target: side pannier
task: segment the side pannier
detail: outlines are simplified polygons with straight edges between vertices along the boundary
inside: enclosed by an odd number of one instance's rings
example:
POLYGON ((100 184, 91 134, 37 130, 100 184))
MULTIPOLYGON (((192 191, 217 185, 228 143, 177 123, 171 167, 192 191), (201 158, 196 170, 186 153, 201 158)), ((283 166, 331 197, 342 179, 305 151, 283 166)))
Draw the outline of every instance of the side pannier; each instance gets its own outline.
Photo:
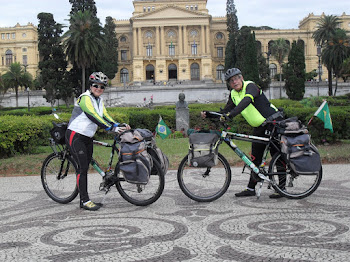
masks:
POLYGON ((167 173, 169 165, 169 160, 168 158, 156 144, 156 141, 151 131, 147 129, 136 129, 135 132, 138 132, 144 139, 150 143, 153 150, 149 150, 148 153, 158 161, 160 165, 164 175, 167 173))
POLYGON ((218 161, 218 146, 220 138, 217 134, 213 133, 192 133, 189 137, 189 142, 190 144, 188 158, 188 162, 189 166, 198 167, 211 167, 217 165, 218 161))
POLYGON ((153 165, 151 156, 147 153, 146 142, 140 134, 137 131, 131 130, 123 133, 120 137, 120 150, 119 154, 120 162, 120 170, 122 171, 127 182, 137 184, 147 184, 149 180, 150 173, 153 165))
POLYGON ((311 142, 311 138, 306 127, 302 125, 296 118, 292 118, 297 121, 292 121, 288 118, 286 124, 283 128, 283 135, 281 135, 281 152, 285 155, 288 162, 289 162, 292 169, 296 174, 303 175, 313 175, 318 173, 321 169, 321 161, 319 153, 317 149, 311 142))

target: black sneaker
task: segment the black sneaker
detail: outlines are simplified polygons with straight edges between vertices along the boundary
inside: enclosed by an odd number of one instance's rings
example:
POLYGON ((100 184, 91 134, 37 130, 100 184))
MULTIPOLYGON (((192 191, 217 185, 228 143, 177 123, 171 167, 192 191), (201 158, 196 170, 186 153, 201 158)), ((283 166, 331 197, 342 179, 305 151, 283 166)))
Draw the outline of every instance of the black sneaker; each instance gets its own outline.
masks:
POLYGON ((241 192, 235 194, 236 197, 245 197, 254 196, 256 195, 255 190, 251 191, 253 190, 244 189, 246 190, 244 190, 241 192))
POLYGON ((284 197, 285 196, 280 195, 280 194, 276 192, 274 193, 270 195, 269 194, 269 198, 274 199, 276 199, 284 197))
POLYGON ((81 201, 80 204, 80 208, 82 208, 86 210, 95 211, 99 209, 99 208, 103 206, 103 204, 101 203, 95 203, 91 201, 89 201, 85 204, 84 205, 81 201))

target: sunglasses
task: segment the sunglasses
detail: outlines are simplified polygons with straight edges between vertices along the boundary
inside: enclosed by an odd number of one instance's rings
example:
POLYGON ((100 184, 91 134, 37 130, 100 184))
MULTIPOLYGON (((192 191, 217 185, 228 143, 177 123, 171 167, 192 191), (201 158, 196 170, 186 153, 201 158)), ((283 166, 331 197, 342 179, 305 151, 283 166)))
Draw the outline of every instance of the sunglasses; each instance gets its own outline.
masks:
POLYGON ((105 89, 105 86, 104 85, 92 84, 92 87, 97 88, 99 88, 103 90, 105 89))

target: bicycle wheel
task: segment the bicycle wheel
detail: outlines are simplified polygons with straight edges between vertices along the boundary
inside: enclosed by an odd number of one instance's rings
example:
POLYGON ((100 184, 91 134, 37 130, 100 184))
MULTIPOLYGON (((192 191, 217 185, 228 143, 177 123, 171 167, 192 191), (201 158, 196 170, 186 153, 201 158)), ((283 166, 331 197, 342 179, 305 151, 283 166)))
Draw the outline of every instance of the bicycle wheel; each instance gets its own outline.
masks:
POLYGON ((63 159, 62 154, 58 154, 52 153, 44 160, 41 171, 41 181, 45 191, 50 198, 55 201, 59 203, 65 204, 71 202, 78 194, 78 189, 76 181, 77 166, 74 160, 69 156, 63 159))
POLYGON ((127 201, 135 205, 140 206, 146 206, 151 204, 155 202, 161 195, 164 189, 165 181, 164 175, 162 171, 161 167, 158 161, 152 157, 153 161, 153 165, 149 180, 149 181, 146 185, 134 184, 127 182, 124 178, 123 173, 119 169, 119 164, 116 165, 115 173, 117 176, 116 187, 121 196, 127 201))
POLYGON ((218 165, 210 168, 205 168, 193 167, 188 165, 188 156, 184 157, 179 166, 177 174, 178 183, 183 193, 190 198, 196 201, 201 202, 210 202, 215 200, 221 197, 227 190, 230 184, 231 180, 231 169, 227 161, 219 152, 218 157, 218 165))
POLYGON ((269 178, 274 182, 273 187, 278 193, 288 198, 293 199, 301 199, 306 197, 310 195, 317 189, 321 182, 322 178, 322 168, 317 174, 313 175, 299 175, 294 172, 281 153, 276 153, 273 157, 269 166, 269 178))

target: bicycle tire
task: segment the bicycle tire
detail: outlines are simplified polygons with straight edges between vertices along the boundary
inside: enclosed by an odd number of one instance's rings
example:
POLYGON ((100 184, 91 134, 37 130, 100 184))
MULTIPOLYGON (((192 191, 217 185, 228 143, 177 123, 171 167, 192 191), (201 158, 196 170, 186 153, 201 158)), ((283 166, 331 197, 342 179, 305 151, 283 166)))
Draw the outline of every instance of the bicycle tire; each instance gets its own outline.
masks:
POLYGON ((200 202, 210 202, 215 200, 219 198, 226 192, 229 187, 231 180, 232 175, 230 166, 228 162, 224 156, 219 153, 218 156, 218 165, 209 169, 208 168, 190 167, 188 164, 188 155, 184 157, 180 164, 178 168, 177 177, 180 188, 185 195, 191 199, 200 202), (224 172, 220 171, 224 168, 224 172))
POLYGON ((152 156, 153 161, 153 165, 148 183, 144 185, 133 184, 128 182, 124 179, 123 175, 119 168, 119 162, 115 169, 115 173, 117 176, 117 180, 115 184, 118 191, 121 196, 128 202, 137 206, 146 206, 151 204, 158 200, 162 193, 164 189, 165 183, 165 178, 159 162, 152 156))
POLYGON ((269 178, 273 181, 272 186, 278 193, 290 199, 301 199, 311 195, 319 186, 321 182, 322 178, 322 166, 320 172, 314 175, 301 175, 295 174, 288 163, 280 152, 278 152, 272 157, 269 167, 269 178), (278 174, 274 175, 275 172, 278 172, 278 174))
POLYGON ((75 199, 78 194, 78 187, 76 181, 77 170, 77 166, 75 162, 71 156, 66 156, 63 160, 62 153, 51 153, 44 161, 41 170, 41 181, 44 189, 48 196, 53 200, 59 203, 65 204, 70 202, 75 199))

